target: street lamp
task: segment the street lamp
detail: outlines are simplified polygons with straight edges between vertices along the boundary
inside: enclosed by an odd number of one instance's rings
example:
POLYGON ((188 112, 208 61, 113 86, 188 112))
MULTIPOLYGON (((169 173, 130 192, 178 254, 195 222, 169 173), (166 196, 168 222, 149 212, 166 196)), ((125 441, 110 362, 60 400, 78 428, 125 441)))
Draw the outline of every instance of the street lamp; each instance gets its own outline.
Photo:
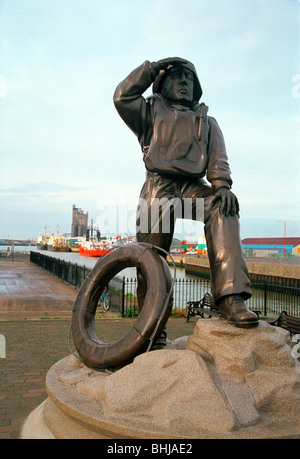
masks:
POLYGON ((284 224, 284 261, 286 261, 286 222, 284 221, 278 221, 284 224))

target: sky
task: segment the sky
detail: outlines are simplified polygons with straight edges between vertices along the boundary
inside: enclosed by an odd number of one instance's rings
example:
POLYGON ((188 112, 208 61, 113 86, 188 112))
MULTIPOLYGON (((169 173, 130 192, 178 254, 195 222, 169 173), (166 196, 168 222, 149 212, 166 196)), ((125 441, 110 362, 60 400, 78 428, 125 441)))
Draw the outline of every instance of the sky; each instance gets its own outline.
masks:
MULTIPOLYGON (((194 62, 203 90, 202 101, 209 105, 209 114, 217 120, 224 135, 233 181, 232 191, 237 195, 240 203, 241 238, 283 236, 285 221, 287 237, 300 236, 299 181, 300 177, 299 138, 300 69, 299 64, 299 0, 150 0, 0 0, 0 238, 21 239, 37 238, 47 227, 47 232, 71 233, 72 205, 84 210, 104 234, 135 234, 135 212, 145 173, 140 147, 136 138, 119 116, 113 104, 113 94, 116 87, 131 71, 146 60, 153 61, 172 56, 178 56, 194 62)), ((195 240, 203 235, 203 224, 184 221, 176 224, 175 236, 195 240)), ((152 94, 150 87, 145 96, 152 94)))

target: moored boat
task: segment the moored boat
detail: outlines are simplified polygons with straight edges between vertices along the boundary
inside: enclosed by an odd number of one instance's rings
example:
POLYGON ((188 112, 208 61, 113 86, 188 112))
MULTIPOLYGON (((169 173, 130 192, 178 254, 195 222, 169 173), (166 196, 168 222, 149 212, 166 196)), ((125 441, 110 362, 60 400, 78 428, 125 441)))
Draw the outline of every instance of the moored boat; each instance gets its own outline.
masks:
POLYGON ((62 237, 58 237, 55 239, 53 239, 52 251, 61 252, 70 252, 72 251, 70 247, 69 243, 65 237, 63 235, 62 237))
POLYGON ((72 251, 73 252, 79 252, 79 245, 81 244, 84 239, 84 237, 68 237, 67 240, 72 251))
POLYGON ((93 257, 100 257, 104 255, 107 251, 111 249, 111 247, 108 247, 105 241, 100 240, 95 236, 90 236, 87 241, 85 237, 79 246, 79 254, 81 255, 93 257))
POLYGON ((60 236, 59 235, 59 227, 57 224, 57 234, 55 238, 53 236, 51 243, 51 245, 48 244, 48 250, 54 251, 57 252, 70 252, 72 251, 68 240, 64 235, 60 236))
POLYGON ((47 225, 45 228, 45 233, 40 235, 38 238, 37 243, 37 248, 40 250, 48 250, 49 248, 52 244, 53 236, 54 238, 53 234, 51 234, 47 233, 47 225))

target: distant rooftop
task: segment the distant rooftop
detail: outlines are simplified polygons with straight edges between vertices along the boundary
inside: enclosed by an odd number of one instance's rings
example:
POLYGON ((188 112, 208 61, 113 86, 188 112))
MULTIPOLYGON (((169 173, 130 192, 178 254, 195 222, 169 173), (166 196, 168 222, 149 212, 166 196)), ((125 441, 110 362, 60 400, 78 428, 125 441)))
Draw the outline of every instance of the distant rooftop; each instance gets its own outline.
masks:
MULTIPOLYGON (((285 237, 277 237, 271 238, 246 238, 242 240, 242 244, 245 245, 284 245, 285 241, 285 237)), ((294 247, 300 244, 300 237, 287 237, 286 240, 286 245, 291 245, 294 247)))

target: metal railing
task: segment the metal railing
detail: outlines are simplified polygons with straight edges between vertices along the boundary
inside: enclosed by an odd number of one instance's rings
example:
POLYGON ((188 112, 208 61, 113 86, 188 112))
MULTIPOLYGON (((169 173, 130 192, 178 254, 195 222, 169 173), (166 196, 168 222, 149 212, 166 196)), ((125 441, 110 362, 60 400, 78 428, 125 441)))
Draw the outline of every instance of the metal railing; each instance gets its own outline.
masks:
MULTIPOLYGON (((259 311, 265 316, 271 315, 272 316, 279 314, 282 310, 286 310, 288 314, 300 316, 300 280, 296 279, 274 278, 266 276, 258 279, 252 279, 252 296, 247 302, 249 309, 259 311)), ((79 289, 85 278, 90 271, 89 268, 36 252, 30 252, 30 260, 34 263, 78 289, 79 289)), ((133 317, 137 315, 137 296, 136 292, 137 282, 136 278, 124 278, 114 277, 109 283, 109 291, 111 295, 111 305, 112 309, 120 312, 123 317, 133 317)), ((211 294, 211 286, 209 274, 204 273, 200 278, 199 274, 196 279, 182 278, 176 279, 174 286, 173 297, 173 310, 185 310, 188 301, 196 301, 202 299, 207 292, 211 294)))
MULTIPOLYGON (((250 310, 259 311, 264 316, 273 315, 279 315, 282 310, 286 310, 288 314, 300 317, 300 288, 294 285, 287 285, 282 282, 273 283, 269 278, 262 281, 253 281, 251 285, 252 287, 252 297, 246 302, 250 310)), ((193 279, 177 279, 174 286, 173 299, 173 309, 185 309, 188 301, 196 301, 202 299, 206 293, 211 293, 211 283, 208 277, 193 279)), ((125 296, 124 307, 124 315, 133 316, 137 314, 136 279, 123 279, 125 296)))

